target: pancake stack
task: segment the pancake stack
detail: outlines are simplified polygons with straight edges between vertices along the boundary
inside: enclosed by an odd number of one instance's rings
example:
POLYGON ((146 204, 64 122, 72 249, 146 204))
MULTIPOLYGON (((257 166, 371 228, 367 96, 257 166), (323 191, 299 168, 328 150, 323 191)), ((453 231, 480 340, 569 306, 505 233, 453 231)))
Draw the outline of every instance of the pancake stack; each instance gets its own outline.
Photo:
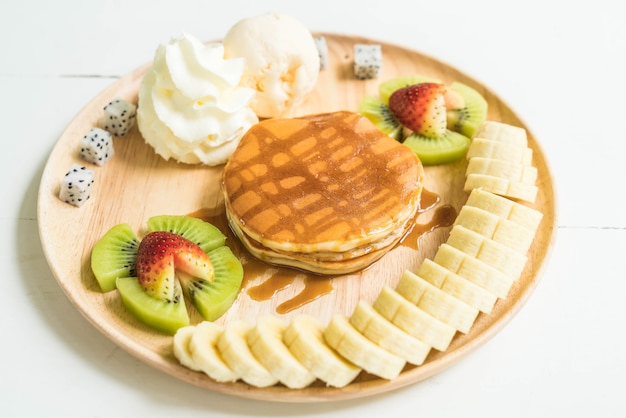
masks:
POLYGON ((412 151, 381 132, 365 117, 348 110, 289 119, 270 119, 262 121, 250 128, 224 168, 223 185, 226 213, 231 228, 251 254, 266 262, 320 274, 345 274, 363 269, 379 259, 395 246, 411 228, 419 206, 424 174, 422 164, 412 151))

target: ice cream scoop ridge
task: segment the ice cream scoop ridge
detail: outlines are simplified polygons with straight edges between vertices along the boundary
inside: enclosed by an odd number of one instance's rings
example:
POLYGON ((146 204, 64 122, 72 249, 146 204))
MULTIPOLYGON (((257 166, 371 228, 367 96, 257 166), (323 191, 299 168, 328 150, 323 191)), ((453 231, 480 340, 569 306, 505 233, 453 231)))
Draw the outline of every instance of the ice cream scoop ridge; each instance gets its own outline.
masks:
POLYGON ((138 127, 146 142, 154 148, 155 152, 167 160, 172 159, 182 163, 216 165, 226 162, 249 127, 258 122, 258 117, 248 105, 255 94, 254 90, 240 85, 245 63, 243 58, 225 59, 223 45, 217 42, 205 44, 187 33, 178 38, 172 38, 169 43, 160 45, 155 52, 153 64, 144 77, 139 89, 137 120, 138 127))

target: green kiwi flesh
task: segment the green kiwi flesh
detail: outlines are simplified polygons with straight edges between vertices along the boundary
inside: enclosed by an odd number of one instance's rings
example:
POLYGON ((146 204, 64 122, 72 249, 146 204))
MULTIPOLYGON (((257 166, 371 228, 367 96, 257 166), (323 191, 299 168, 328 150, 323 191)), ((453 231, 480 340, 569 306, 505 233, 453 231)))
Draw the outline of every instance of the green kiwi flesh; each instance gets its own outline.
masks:
POLYGON ((381 83, 379 86, 379 95, 380 99, 383 103, 387 104, 392 93, 400 89, 411 85, 430 82, 435 83, 442 83, 439 79, 432 77, 421 75, 413 75, 409 76, 405 76, 393 78, 381 83))
POLYGON ((91 267, 95 277, 102 291, 107 292, 116 289, 116 278, 121 277, 134 276, 135 274, 137 252, 139 245, 139 241, 134 232, 128 224, 118 224, 107 231, 96 243, 93 248, 91 255, 91 267))
POLYGON ((472 138, 476 130, 487 118, 488 104, 484 97, 476 90, 460 82, 453 82, 450 86, 450 88, 460 94, 463 98, 465 103, 464 107, 457 109, 451 109, 447 110, 447 125, 448 129, 458 132, 467 137, 472 138))
POLYGON ((357 112, 368 119, 382 132, 399 141, 401 140, 403 127, 390 110, 388 106, 379 99, 372 96, 365 96, 359 104, 357 112))
POLYGON ((147 222, 148 232, 163 231, 171 232, 179 235, 195 243, 200 246, 205 253, 215 248, 225 245, 226 236, 215 226, 198 218, 182 215, 177 216, 173 215, 162 215, 149 218, 147 222))
POLYGON ((172 301, 160 300, 150 296, 143 289, 136 277, 121 277, 116 280, 118 289, 123 303, 128 310, 141 322, 154 329, 167 334, 172 335, 179 329, 190 324, 190 321, 185 303, 179 288, 178 297, 172 301))
POLYGON ((214 267, 215 276, 213 281, 200 280, 195 278, 180 276, 184 293, 205 320, 210 321, 214 321, 223 315, 230 307, 235 300, 240 290, 244 273, 242 265, 239 260, 226 245, 211 250, 207 253, 214 267))
POLYGON ((465 156, 471 141, 469 138, 457 132, 446 130, 443 136, 436 138, 431 138, 414 133, 412 133, 405 138, 403 144, 415 152, 425 166, 449 163, 456 161, 465 156))

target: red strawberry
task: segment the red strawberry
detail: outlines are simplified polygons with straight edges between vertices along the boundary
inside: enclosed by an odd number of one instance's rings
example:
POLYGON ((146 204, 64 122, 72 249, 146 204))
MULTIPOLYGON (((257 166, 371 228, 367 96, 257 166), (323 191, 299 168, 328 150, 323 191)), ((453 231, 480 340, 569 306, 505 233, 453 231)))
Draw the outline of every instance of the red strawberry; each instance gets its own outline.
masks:
POLYGON ((174 300, 179 294, 180 285, 175 277, 186 277, 190 276, 201 279, 212 281, 214 277, 214 270, 208 255, 196 244, 177 234, 164 231, 148 233, 140 243, 138 249, 136 266, 139 283, 150 296, 163 300, 174 300))
POLYGON ((389 108, 403 126, 421 135, 433 138, 437 138, 443 135, 446 129, 446 106, 445 102, 446 86, 438 83, 422 83, 408 86, 395 91, 389 98, 389 108))

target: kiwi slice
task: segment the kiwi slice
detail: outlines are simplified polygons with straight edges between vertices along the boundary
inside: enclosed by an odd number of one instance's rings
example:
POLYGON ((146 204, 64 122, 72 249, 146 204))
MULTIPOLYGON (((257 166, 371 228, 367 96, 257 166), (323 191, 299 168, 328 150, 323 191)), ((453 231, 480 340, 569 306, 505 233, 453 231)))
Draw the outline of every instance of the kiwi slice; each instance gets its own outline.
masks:
POLYGON ((437 138, 430 138, 413 132, 404 139, 403 144, 413 150, 420 159, 423 165, 435 165, 448 163, 456 161, 465 156, 471 141, 469 138, 457 132, 447 129, 443 135, 437 138))
POLYGON ((234 301, 239 293, 243 278, 244 270, 239 260, 227 246, 221 246, 211 250, 207 253, 214 267, 215 276, 213 281, 200 280, 195 278, 184 278, 179 276, 182 280, 183 291, 188 298, 204 319, 208 321, 213 321, 219 318, 227 311, 234 301))
POLYGON ((435 83, 441 83, 441 81, 433 77, 426 76, 422 75, 413 75, 409 76, 405 76, 393 78, 381 83, 379 86, 379 97, 383 103, 387 104, 392 93, 400 89, 411 85, 430 82, 435 83))
POLYGON ((128 224, 118 224, 106 232, 96 243, 93 248, 91 256, 91 268, 100 287, 103 292, 107 292, 116 289, 116 279, 120 277, 135 276, 136 258, 139 245, 139 241, 134 232, 128 224))
POLYGON ((178 271, 177 275, 185 295, 205 320, 212 321, 222 316, 233 303, 239 291, 243 278, 243 268, 239 260, 225 244, 226 236, 215 226, 198 218, 183 216, 162 215, 149 218, 147 223, 149 232, 160 231, 168 231, 182 236, 198 245, 208 254, 215 271, 214 281, 209 281, 190 276, 178 271))
POLYGON ((119 224, 108 230, 93 248, 91 261, 92 269, 101 288, 106 291, 117 288, 124 305, 139 321, 159 331, 173 335, 177 329, 189 325, 190 321, 184 296, 188 298, 191 303, 205 319, 212 321, 222 316, 236 299, 243 280, 243 268, 239 260, 225 244, 226 236, 215 226, 198 218, 187 216, 162 215, 151 217, 147 223, 147 232, 165 231, 177 234, 197 244, 209 257, 214 267, 215 277, 212 281, 196 278, 177 270, 175 284, 174 297, 166 301, 151 296, 143 289, 136 276, 136 263, 140 242, 128 224, 119 224))
POLYGON ((161 332, 172 335, 179 329, 190 324, 189 317, 180 287, 178 286, 177 296, 172 300, 160 300, 150 296, 143 289, 136 277, 119 277, 116 281, 116 285, 121 297, 122 301, 128 310, 141 322, 161 332))
POLYGON ((464 100, 464 107, 457 109, 447 109, 447 125, 448 129, 458 132, 467 137, 472 138, 477 128, 486 120, 488 108, 487 100, 476 90, 460 82, 453 82, 450 86, 450 88, 461 95, 464 100))
POLYGON ((401 140, 403 127, 390 110, 387 104, 384 103, 379 99, 372 96, 366 96, 361 100, 357 112, 368 119, 382 132, 399 141, 401 140))
POLYGON ((148 232, 165 231, 171 232, 179 235, 199 245, 202 250, 207 253, 213 249, 225 245, 226 236, 215 226, 198 218, 182 215, 177 216, 173 215, 161 215, 149 218, 147 222, 148 232))

